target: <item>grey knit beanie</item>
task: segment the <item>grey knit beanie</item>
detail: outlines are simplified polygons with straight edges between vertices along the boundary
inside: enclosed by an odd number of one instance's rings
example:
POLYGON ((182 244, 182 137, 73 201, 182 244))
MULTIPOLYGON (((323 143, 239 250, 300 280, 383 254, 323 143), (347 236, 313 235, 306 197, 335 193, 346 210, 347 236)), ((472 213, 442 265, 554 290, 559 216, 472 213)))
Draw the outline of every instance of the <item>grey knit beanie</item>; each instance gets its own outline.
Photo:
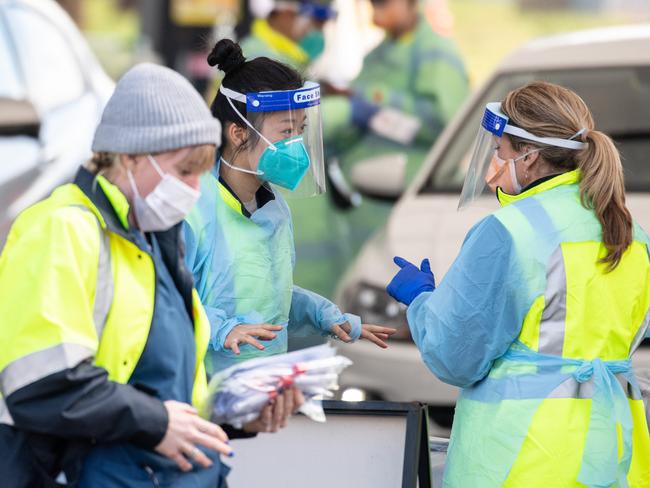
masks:
POLYGON ((104 109, 100 123, 95 132, 92 148, 93 152, 108 152, 126 154, 139 154, 163 152, 194 145, 211 144, 219 146, 221 142, 221 124, 212 115, 206 104, 199 94, 183 76, 168 68, 144 62, 133 67, 117 82, 115 90, 104 109))

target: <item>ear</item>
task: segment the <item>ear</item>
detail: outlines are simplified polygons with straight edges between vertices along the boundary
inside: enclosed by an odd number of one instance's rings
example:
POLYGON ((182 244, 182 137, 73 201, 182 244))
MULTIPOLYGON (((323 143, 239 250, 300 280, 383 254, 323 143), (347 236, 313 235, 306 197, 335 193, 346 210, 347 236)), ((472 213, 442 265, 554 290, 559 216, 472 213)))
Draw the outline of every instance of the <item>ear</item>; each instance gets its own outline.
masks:
POLYGON ((118 158, 119 158, 120 165, 125 171, 129 170, 133 171, 137 165, 137 160, 135 155, 123 154, 119 154, 118 158))
POLYGON ((238 125, 233 122, 229 122, 226 129, 226 135, 228 142, 232 144, 235 147, 239 147, 245 143, 248 137, 248 133, 247 129, 242 127, 238 125))
POLYGON ((540 148, 529 146, 525 148, 524 153, 532 151, 536 151, 528 154, 523 158, 523 162, 527 168, 531 167, 539 160, 540 156, 540 152, 535 150, 540 148))

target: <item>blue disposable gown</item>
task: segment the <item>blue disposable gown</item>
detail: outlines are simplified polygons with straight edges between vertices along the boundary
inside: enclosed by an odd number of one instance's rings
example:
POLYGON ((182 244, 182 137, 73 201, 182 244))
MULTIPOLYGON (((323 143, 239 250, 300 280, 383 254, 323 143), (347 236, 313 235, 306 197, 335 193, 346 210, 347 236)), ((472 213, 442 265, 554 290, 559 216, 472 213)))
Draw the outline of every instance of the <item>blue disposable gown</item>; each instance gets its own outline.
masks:
POLYGON ((206 361, 208 375, 221 370, 241 360, 286 352, 288 336, 329 335, 332 327, 348 321, 352 326, 352 339, 360 337, 361 325, 359 317, 343 313, 329 300, 293 284, 293 269, 295 265, 295 254, 290 210, 281 195, 270 187, 262 186, 256 194, 258 209, 251 215, 224 182, 218 178, 219 164, 211 172, 203 177, 201 183, 201 198, 185 222, 186 262, 194 276, 197 289, 211 324, 212 334, 206 361), (273 340, 263 342, 265 350, 261 351, 249 345, 239 346, 242 353, 238 356, 224 346, 225 339, 237 324, 276 324, 284 327, 273 340))

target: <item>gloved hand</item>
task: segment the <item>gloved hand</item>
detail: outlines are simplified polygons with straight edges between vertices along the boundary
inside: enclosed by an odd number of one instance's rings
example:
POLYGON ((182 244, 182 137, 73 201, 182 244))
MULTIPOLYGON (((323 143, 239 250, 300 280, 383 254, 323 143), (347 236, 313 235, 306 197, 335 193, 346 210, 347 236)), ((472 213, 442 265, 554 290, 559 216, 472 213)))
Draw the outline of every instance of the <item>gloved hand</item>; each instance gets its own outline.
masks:
POLYGON ((435 290, 435 278, 431 271, 429 261, 427 257, 422 261, 420 269, 408 261, 398 256, 394 256, 394 263, 401 268, 388 285, 386 289, 389 295, 398 301, 408 306, 421 293, 435 290))
POLYGON ((367 129, 370 119, 379 111, 380 107, 368 101, 360 95, 354 94, 350 97, 351 107, 351 112, 352 123, 363 129, 367 129))

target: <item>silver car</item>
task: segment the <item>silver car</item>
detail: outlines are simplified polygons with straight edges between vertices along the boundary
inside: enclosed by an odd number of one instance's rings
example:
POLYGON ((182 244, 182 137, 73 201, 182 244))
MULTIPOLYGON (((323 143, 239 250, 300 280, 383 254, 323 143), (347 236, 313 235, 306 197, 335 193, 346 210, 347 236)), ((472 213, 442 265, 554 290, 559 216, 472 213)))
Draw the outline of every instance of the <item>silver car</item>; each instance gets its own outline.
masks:
MULTIPOLYGON (((486 103, 503 99, 507 92, 534 80, 546 80, 572 88, 582 96, 593 112, 597 128, 610 134, 615 140, 623 156, 629 207, 633 215, 646 230, 650 230, 650 26, 643 26, 597 30, 565 35, 534 41, 508 57, 458 114, 434 146, 413 183, 408 187, 395 206, 386 225, 366 244, 338 287, 337 301, 341 308, 363 316, 366 322, 392 325, 399 328, 399 339, 392 340, 389 351, 380 350, 367 343, 341 347, 341 352, 355 362, 342 376, 343 387, 354 388, 352 398, 368 397, 396 401, 423 401, 438 407, 439 420, 448 420, 458 392, 456 388, 441 382, 425 367, 410 337, 403 307, 386 295, 385 287, 397 270, 391 260, 398 254, 416 262, 428 256, 437 279, 441 279, 460 249, 463 238, 472 225, 497 206, 493 195, 485 195, 477 205, 461 212, 456 210, 473 141, 486 103)), ((390 155, 378 160, 368 161, 358 166, 353 173, 353 183, 365 193, 386 198, 396 198, 402 193, 403 165, 389 163, 390 155)), ((650 341, 646 340, 634 357, 637 372, 650 378, 650 341)))
POLYGON ((0 248, 6 238, 10 226, 17 214, 26 207, 45 197, 58 185, 71 179, 79 165, 88 158, 94 130, 114 86, 95 58, 82 35, 67 14, 52 0, 0 0, 0 248))

